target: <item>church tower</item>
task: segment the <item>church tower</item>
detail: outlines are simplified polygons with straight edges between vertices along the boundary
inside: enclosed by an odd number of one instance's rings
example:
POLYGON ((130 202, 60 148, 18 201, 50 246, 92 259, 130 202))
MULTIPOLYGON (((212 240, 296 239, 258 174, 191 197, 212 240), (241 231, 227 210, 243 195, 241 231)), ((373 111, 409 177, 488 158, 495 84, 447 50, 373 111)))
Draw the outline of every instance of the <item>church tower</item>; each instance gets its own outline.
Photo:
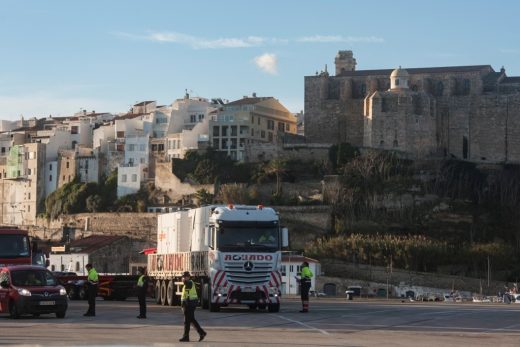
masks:
POLYGON ((338 76, 347 71, 355 71, 356 63, 357 65, 356 60, 353 56, 353 52, 349 50, 345 50, 347 51, 338 51, 338 52, 335 58, 336 76, 338 76))
POLYGON ((391 86, 390 90, 394 91, 397 90, 404 90, 409 88, 408 83, 409 78, 409 74, 406 69, 402 69, 399 65, 399 68, 394 70, 393 71, 390 76, 390 82, 391 86))

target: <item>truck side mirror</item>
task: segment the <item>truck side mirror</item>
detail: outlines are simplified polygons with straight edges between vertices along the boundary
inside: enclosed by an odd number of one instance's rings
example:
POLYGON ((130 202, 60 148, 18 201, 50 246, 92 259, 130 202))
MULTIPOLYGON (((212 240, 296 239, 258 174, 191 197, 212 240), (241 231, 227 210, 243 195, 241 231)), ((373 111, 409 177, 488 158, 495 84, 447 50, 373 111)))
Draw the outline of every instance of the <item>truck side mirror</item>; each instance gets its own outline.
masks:
POLYGON ((0 287, 4 288, 5 289, 9 287, 9 282, 7 280, 3 280, 5 281, 0 282, 0 287))
POLYGON ((210 227, 205 227, 204 230, 205 242, 205 246, 212 248, 213 248, 212 242, 212 238, 211 229, 210 227))
POLYGON ((282 227, 282 247, 288 247, 289 245, 289 239, 288 228, 284 227, 283 229, 282 227))

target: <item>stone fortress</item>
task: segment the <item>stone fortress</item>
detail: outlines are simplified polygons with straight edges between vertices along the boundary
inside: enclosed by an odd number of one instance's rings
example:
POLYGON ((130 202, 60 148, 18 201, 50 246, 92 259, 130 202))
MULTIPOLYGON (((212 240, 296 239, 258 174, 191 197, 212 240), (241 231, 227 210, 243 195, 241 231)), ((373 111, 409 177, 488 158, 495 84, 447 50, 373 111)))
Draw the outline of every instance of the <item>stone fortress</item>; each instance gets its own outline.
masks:
POLYGON ((376 70, 356 70, 356 60, 351 51, 339 51, 335 59, 335 76, 330 76, 327 70, 305 78, 305 135, 309 143, 336 143, 347 142, 357 146, 400 151, 412 158, 443 157, 463 159, 478 162, 503 163, 520 163, 520 77, 508 77, 504 68, 497 72, 489 65, 386 69, 376 70))

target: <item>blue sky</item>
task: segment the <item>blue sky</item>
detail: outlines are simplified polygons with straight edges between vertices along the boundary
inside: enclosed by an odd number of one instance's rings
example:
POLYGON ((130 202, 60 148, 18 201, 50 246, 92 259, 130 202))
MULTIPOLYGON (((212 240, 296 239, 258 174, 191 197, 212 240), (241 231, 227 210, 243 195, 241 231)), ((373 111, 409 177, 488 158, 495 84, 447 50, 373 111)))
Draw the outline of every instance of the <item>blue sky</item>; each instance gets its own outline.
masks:
POLYGON ((81 109, 112 112, 125 112, 135 101, 156 100, 161 104, 167 104, 183 96, 185 88, 193 95, 233 100, 254 92, 261 96, 274 96, 293 112, 302 111, 304 100, 304 75, 312 75, 327 64, 332 73, 334 57, 338 50, 352 49, 360 69, 464 65, 490 64, 497 70, 504 65, 509 76, 520 75, 520 39, 517 21, 520 10, 520 1, 443 1, 347 1, 318 0, 206 1, 165 1, 99 0, 79 1, 0 0, 0 119, 16 119, 20 116, 69 115, 81 109))

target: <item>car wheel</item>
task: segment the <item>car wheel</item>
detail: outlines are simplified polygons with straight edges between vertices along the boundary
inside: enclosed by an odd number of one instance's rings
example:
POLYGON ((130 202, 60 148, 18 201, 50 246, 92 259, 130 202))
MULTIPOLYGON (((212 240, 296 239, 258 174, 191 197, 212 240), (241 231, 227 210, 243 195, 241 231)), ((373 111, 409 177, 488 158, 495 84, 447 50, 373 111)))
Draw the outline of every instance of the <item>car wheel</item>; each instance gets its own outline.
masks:
POLYGON ((11 302, 9 306, 9 310, 10 316, 12 319, 17 319, 21 316, 20 315, 17 305, 13 302, 11 302))
POLYGON ((66 314, 66 311, 59 311, 55 313, 56 317, 61 319, 65 318, 66 314))
POLYGON ((78 292, 78 296, 80 300, 86 300, 87 298, 87 294, 86 289, 85 287, 81 287, 78 292))

